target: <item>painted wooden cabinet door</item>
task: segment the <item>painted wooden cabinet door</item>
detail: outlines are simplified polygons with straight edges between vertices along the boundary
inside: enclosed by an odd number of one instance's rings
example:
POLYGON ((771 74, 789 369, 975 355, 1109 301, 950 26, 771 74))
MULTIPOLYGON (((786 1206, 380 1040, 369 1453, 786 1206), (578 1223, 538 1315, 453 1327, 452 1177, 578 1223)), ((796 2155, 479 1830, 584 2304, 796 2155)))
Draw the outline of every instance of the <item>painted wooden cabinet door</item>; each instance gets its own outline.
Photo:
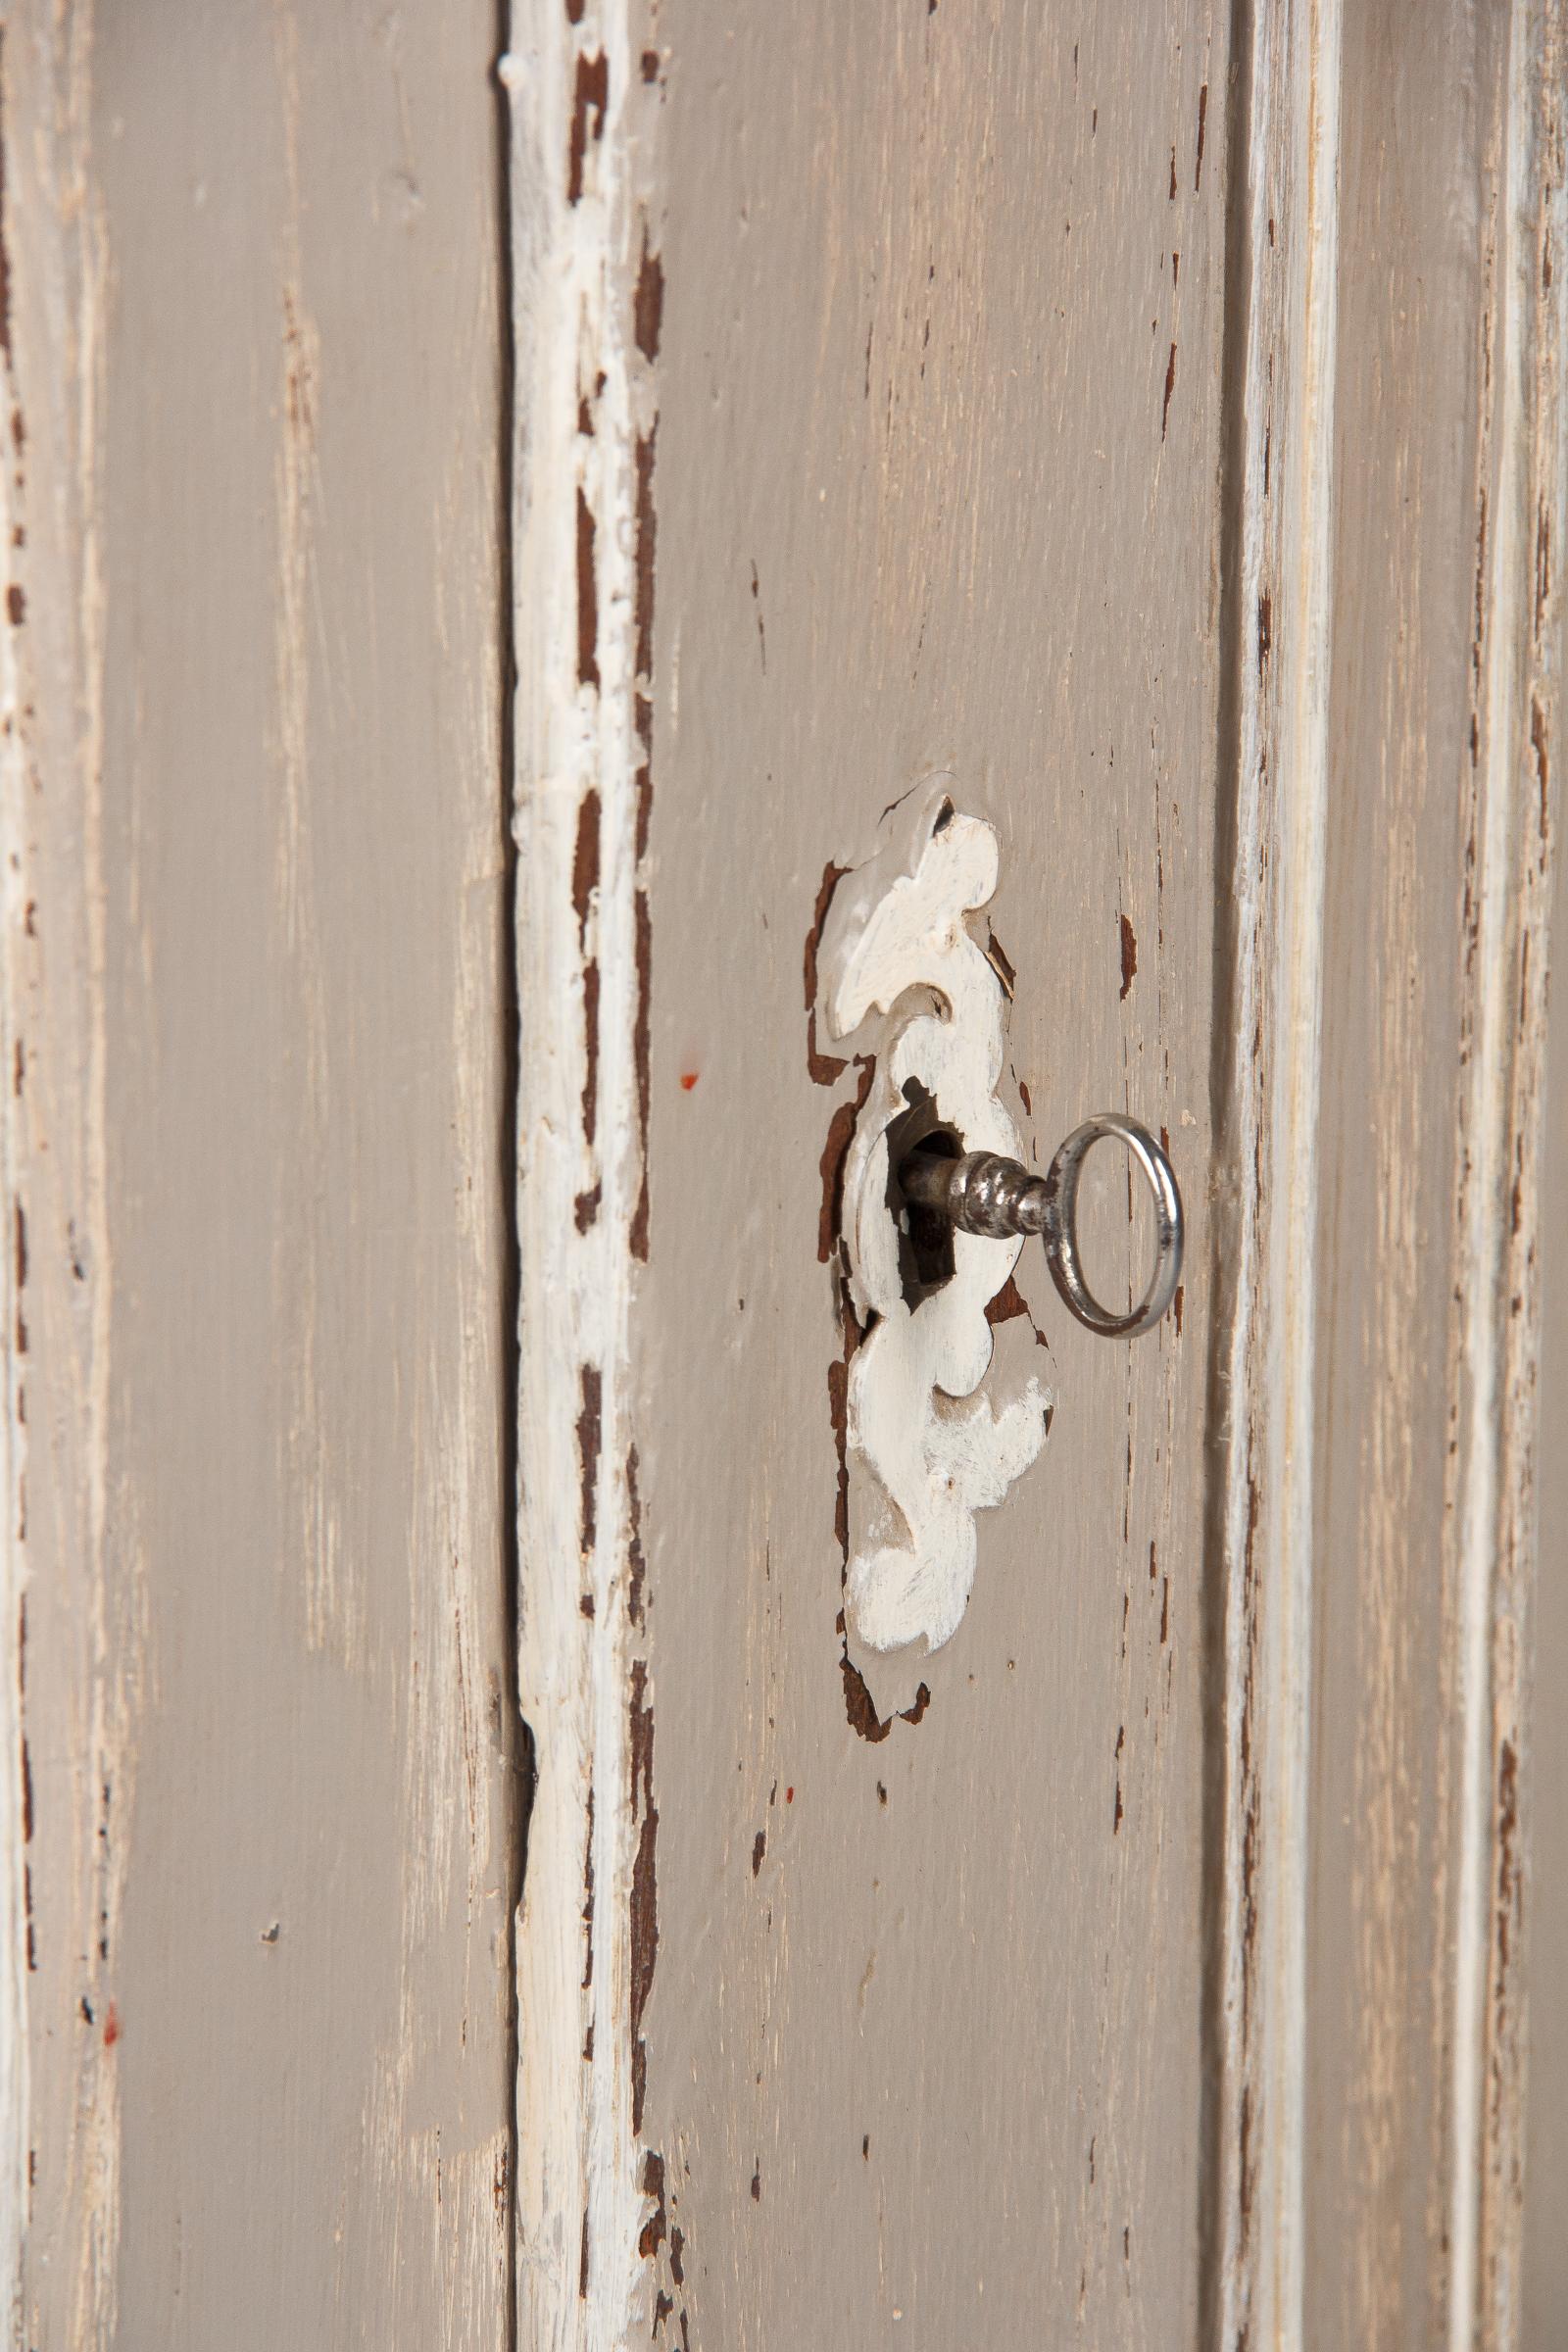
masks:
MULTIPOLYGON (((7 623, 0 645, 8 1411, 0 2027, 9 2341, 31 2352, 350 2344, 772 2352, 787 2345, 1546 2348, 1564 2341, 1560 1747, 1544 1683, 1538 1773, 1530 1724, 1539 1359, 1544 1362, 1543 1659, 1558 1657, 1556 1266, 1544 1074, 1564 521, 1565 18, 1559 0, 516 0, 38 4, 7 11, 0 59, 7 623), (1141 1120, 1170 1156, 1187 1211, 1181 1286, 1152 1335, 1103 1340, 1068 1317, 1040 1249, 962 1239, 957 1290, 907 1292, 873 1141, 925 1025, 951 1102, 1038 1170, 1091 1111, 1141 1120), (973 1374, 906 1369, 947 1315, 973 1374), (1527 1953, 1543 2091, 1525 2128, 1527 1953)), ((1152 1240, 1141 1193, 1102 1145, 1080 1199, 1088 1267, 1113 1304, 1137 1295, 1152 1240)))

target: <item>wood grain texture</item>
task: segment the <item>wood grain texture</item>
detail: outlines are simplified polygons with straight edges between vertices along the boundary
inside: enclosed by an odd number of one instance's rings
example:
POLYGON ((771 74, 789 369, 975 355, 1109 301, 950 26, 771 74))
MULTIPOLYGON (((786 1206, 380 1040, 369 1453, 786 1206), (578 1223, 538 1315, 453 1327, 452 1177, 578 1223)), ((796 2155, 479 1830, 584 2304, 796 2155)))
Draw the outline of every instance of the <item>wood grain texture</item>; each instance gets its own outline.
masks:
POLYGON ((1559 264, 1568 242, 1568 9, 1522 0, 1510 12, 1504 122, 1495 409, 1482 413, 1493 466, 1491 555, 1479 626, 1488 661, 1482 728, 1487 749, 1485 904, 1478 934, 1491 967, 1472 1063, 1471 1129, 1489 1142, 1471 1174, 1471 1256, 1480 1277, 1471 1352, 1471 1460, 1466 1521, 1470 1639, 1466 1693, 1466 1866, 1460 1882, 1475 1961, 1458 1985, 1475 2021, 1473 2041, 1459 2045, 1467 2082, 1456 2099, 1452 2235, 1461 2252, 1449 2297, 1450 2339, 1511 2343, 1519 2329, 1526 2053, 1524 1927, 1530 1819, 1518 1788, 1529 1725, 1538 1522, 1536 1398, 1541 1343, 1544 1109, 1547 1039, 1547 928, 1561 794, 1552 769, 1561 717, 1565 621, 1559 551, 1568 543, 1568 280, 1559 264))
MULTIPOLYGON (((613 1336, 616 1441, 556 1357, 559 1488, 575 1445, 587 1520, 540 1544, 533 1605, 564 1622, 582 1551, 594 1584, 569 1722, 546 1713, 540 1778, 569 1791, 548 1880, 558 1911, 583 1850, 595 1973, 607 1859, 616 1943, 609 2013, 648 2083, 598 2092, 605 2002, 567 1984, 543 2048, 582 2053, 622 2185, 611 2249, 589 2230, 569 2309, 570 2182, 539 2207, 560 2342, 609 2342, 621 2325, 750 2344, 898 2324, 901 2341, 1010 2340, 1041 2325, 1127 2342, 1511 2341, 1517 2277, 1519 1742, 1530 1506, 1534 1210, 1561 498, 1556 13, 1243 11, 1234 60, 1209 20, 896 8, 735 24, 666 0, 636 25, 568 9, 554 67, 568 181, 559 251, 590 287, 581 310, 519 307, 519 323, 609 319, 574 382, 614 386, 640 240, 660 256, 659 422, 621 398, 618 454, 596 458, 563 401, 550 449, 593 529, 536 454, 559 576, 578 585, 545 659, 520 599, 519 665, 597 736, 549 835, 562 1137, 595 1178, 586 1087, 605 1066, 605 876, 566 920, 585 821, 636 825, 629 902, 639 961, 615 986, 647 1157, 621 1254, 583 1258, 571 1331, 613 1336), (842 1396, 857 1335, 835 1255, 835 1179, 865 1081, 809 1023, 822 909, 889 801, 940 767, 1004 838, 996 931, 1018 977, 1009 1076, 1034 1149, 1113 1091, 1175 1136, 1202 1274, 1157 1349, 1112 1360, 1045 1323, 1060 1414, 1035 1478, 985 1521, 971 1611, 904 1719, 880 1722, 842 1649, 842 1396), (582 633, 607 525, 642 618, 607 736, 598 638, 582 633), (646 180, 579 237, 612 122, 646 180), (633 62, 663 122, 613 111, 633 62)), ((565 1176, 530 1252, 543 1292, 573 1264, 565 1176)), ((1027 1307, 998 1346, 1033 1348, 1027 1307)))
POLYGON ((512 1715, 508 1627, 506 1076, 498 143, 490 9, 25 11, 4 47, 15 441, 8 745, 8 1212, 17 1229, 8 1359, 26 1453, 12 1465, 14 1566, 26 1609, 29 2192, 20 2340, 42 2347, 507 2341, 510 2288, 512 1715))
MULTIPOLYGON (((1546 939, 1564 545, 1565 0, 1407 9, 901 0, 740 12, 680 0, 517 0, 497 92, 491 6, 187 7, 13 12, 0 44, 4 630, 0 633, 6 1413, 0 1738, 0 2242, 18 2345, 479 2343, 577 2352, 811 2343, 1486 2347, 1555 2341, 1558 2040, 1547 2016, 1523 2258, 1523 1943, 1546 939), (940 769, 1002 841, 1002 889, 975 933, 1014 982, 1004 1101, 1034 1158, 1104 1103, 1164 1129, 1188 1197, 1188 1286, 1157 1339, 1107 1348, 1066 1323, 1031 1257, 995 1302, 997 1353, 1056 1398, 1041 1461, 980 1523, 973 1597, 903 1711, 881 1719, 844 1642, 846 1376, 861 1336, 839 1249, 843 1155, 871 1078, 814 1020, 823 912, 891 801, 940 769), (516 841, 515 1054, 503 805, 516 841), (518 1084, 515 1287, 508 1121, 518 1084)), ((1090 1266, 1132 1290, 1142 1269, 1136 1199, 1095 1162, 1090 1266)), ((1535 1981, 1550 1987, 1561 1912, 1544 1902, 1535 1981)))
POLYGON ((1548 1125, 1542 1188, 1541 1248, 1543 1284, 1539 1466, 1540 1564, 1531 1654, 1536 1687, 1527 1750, 1530 1840, 1526 1954, 1529 1994, 1527 2138, 1524 2167, 1520 2352, 1551 2352, 1568 2338, 1568 2235, 1561 2225, 1568 2195, 1568 1713, 1559 1696, 1568 1687, 1568 1019, 1562 1018, 1564 908, 1559 864, 1553 922, 1556 1004, 1549 1030, 1548 1125))
MULTIPOLYGON (((649 2142, 662 2191, 645 2241, 670 2337, 704 2346, 873 2339, 925 2348, 1046 2340, 1167 2346, 1197 2340, 1203 1904, 1200 1712, 1206 1323, 1194 1292, 1156 1340, 1106 1348, 1067 1325, 1037 1263, 1018 1278, 1033 1309, 998 1326, 998 1344, 1047 1367, 1058 1409, 1039 1465, 979 1526, 979 1568, 963 1626, 926 1670, 930 1697, 883 1732, 844 1669, 835 1397, 852 1336, 818 1226, 858 1082, 806 1023, 824 869, 865 856, 883 807, 929 770, 952 767, 957 803, 1002 835, 995 932, 1016 973, 1007 1100, 1041 1163, 1078 1117, 1107 1102, 1167 1129, 1193 1215, 1192 1264, 1206 1264, 1224 160, 1225 17, 1200 7, 1091 12, 977 5, 719 13, 675 1, 656 21, 665 109, 653 773, 651 1248, 632 1325, 658 1817, 658 1961, 647 2010, 649 2142)), ((1130 1275, 1127 1195, 1115 1179, 1121 1237, 1108 1262, 1130 1275)))
POLYGON ((1394 10, 1346 12, 1341 209, 1367 231, 1343 245, 1332 441, 1335 548, 1318 1282, 1317 1642, 1308 2006, 1305 2212, 1309 2342, 1446 2340, 1454 1988, 1450 1955, 1461 1928, 1455 1881, 1462 1836, 1457 1781, 1459 1319, 1486 1304, 1465 1290, 1455 1140, 1462 1121, 1461 1037, 1486 977, 1478 968, 1463 858, 1481 786, 1470 731, 1477 714, 1476 588, 1454 557, 1483 530, 1482 416, 1489 195, 1505 47, 1498 19, 1457 8, 1417 29, 1394 10), (1388 143, 1390 99, 1432 123, 1429 139, 1388 143))
POLYGON ((1557 11, 1471 12, 1347 11, 1342 81, 1341 210, 1358 233, 1341 244, 1334 432, 1334 629, 1325 917, 1314 1528, 1317 1585, 1305 2124, 1306 2341, 1511 2343, 1517 2319, 1521 1625, 1529 1581, 1537 1196, 1551 743, 1558 622, 1550 551, 1561 539, 1559 292, 1561 19, 1557 11), (1391 139, 1390 109, 1424 135, 1391 139))
POLYGON ((1235 554, 1238 802, 1233 992, 1238 1009, 1227 1152, 1240 1225, 1231 1298, 1216 1298, 1231 1356, 1226 1901, 1220 2316, 1224 2342, 1513 2342, 1518 2317, 1521 1826, 1518 1770, 1530 1547, 1537 1194, 1550 757, 1560 620, 1550 563, 1562 516, 1558 104, 1562 22, 1553 11, 1409 16, 1320 7, 1258 13, 1252 30, 1235 220, 1246 298, 1235 554))
POLYGON ((1318 1425, 1313 1287, 1319 1173, 1329 686, 1332 660, 1331 502, 1340 208, 1341 14, 1334 4, 1258 11, 1237 55, 1229 270, 1230 507, 1223 557, 1226 661, 1217 792, 1222 866, 1214 912, 1220 997, 1213 1068, 1221 1103, 1216 1186, 1226 1205, 1213 1251, 1212 1396, 1220 1445, 1209 1509, 1225 1579, 1215 1606, 1220 1628, 1222 1722, 1210 1797, 1222 1825, 1208 2135, 1214 2162, 1208 2324, 1224 2346, 1298 2342, 1304 2292, 1301 2202, 1304 1995, 1313 1591, 1312 1482, 1318 1425))
POLYGON ((109 1257, 106 1200, 102 607, 96 432, 103 374, 102 226, 88 188, 90 23, 79 14, 50 26, 7 24, 4 49, 6 454, 4 469, 9 603, 4 648, 5 1092, 7 1455, 5 1633, 9 1822, 20 1828, 19 1869, 8 1883, 6 2247, 9 2340, 100 2345, 113 2336, 120 2226, 120 2081, 114 2051, 81 2013, 108 2020, 103 1945, 118 1933, 123 1881, 120 1844, 96 1838, 103 1783, 114 1784, 139 1704, 140 1659, 132 1591, 112 1591, 106 1571, 109 1257))

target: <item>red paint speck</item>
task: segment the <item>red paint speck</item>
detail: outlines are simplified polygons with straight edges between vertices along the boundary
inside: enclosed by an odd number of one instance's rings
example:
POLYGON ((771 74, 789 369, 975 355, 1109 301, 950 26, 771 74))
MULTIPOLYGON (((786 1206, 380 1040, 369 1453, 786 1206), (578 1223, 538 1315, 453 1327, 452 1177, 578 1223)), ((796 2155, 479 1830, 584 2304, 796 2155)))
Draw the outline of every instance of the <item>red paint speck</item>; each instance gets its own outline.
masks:
POLYGON ((694 1090, 698 1082, 699 1073, 694 1070, 681 1073, 679 1082, 683 1091, 690 1092, 694 1090))
POLYGON ((108 2007, 104 2028, 103 2038, 106 2047, 111 2047, 120 2039, 121 2029, 116 2002, 111 2001, 108 2007))
POLYGON ((793 1787, 788 1787, 786 1792, 786 1800, 787 1804, 792 1804, 794 1800, 795 1791, 793 1787))

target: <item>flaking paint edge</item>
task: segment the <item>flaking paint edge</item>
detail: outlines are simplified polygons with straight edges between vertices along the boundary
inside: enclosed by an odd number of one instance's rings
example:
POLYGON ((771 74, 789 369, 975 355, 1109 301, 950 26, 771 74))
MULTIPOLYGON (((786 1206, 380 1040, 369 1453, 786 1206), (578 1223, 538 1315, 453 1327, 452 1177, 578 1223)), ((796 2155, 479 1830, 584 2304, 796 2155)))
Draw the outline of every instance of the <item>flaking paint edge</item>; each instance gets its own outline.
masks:
POLYGON ((993 1361, 992 1301, 1011 1278, 1023 1245, 956 1236, 954 1279, 912 1313, 905 1298, 898 1237, 888 1210, 887 1129, 907 1106, 905 1084, 918 1083, 969 1148, 1018 1154, 1020 1138, 997 1093, 1005 1055, 1004 989, 995 966, 967 924, 996 891, 999 853, 994 828, 955 811, 944 774, 884 815, 876 857, 839 880, 821 937, 822 1029, 852 1057, 871 1060, 875 1072, 843 1166, 841 1243, 861 1340, 849 1370, 847 1405, 851 1540, 844 1602, 854 1663, 879 1708, 887 1701, 879 1658, 907 1651, 922 1659, 952 1639, 965 1611, 977 1565, 976 1512, 999 1501, 1041 1452, 1051 1417, 1051 1393, 1032 1376, 1004 1400, 981 1393, 993 1361), (940 1018, 921 1008, 923 991, 946 1007, 940 1018))
POLYGON ((511 121, 511 235, 515 370, 513 514, 519 1036, 519 1699, 533 1738, 535 1779, 517 1939, 517 2331, 541 2352, 612 2352, 653 2303, 648 2247, 652 2170, 640 2142, 644 2057, 639 2029, 657 1943, 651 1694, 637 1645, 645 1608, 628 1369, 635 1264, 649 1247, 644 1152, 650 921, 643 876, 651 787, 651 603, 658 262, 650 259, 649 180, 659 95, 642 70, 628 0, 550 0, 515 7, 511 50, 500 66, 511 121))
MULTIPOLYGON (((28 1420, 9 1346, 5 1663, 8 1707, 74 1719, 78 1737, 22 1778, 23 1844, 32 1794, 39 1800, 33 1883, 50 1915, 33 1940, 24 1868, 19 1969, 33 1980, 27 2017, 17 2002, 6 2024, 25 2035, 9 2094, 32 2104, 6 2114, 21 2168, 20 2271, 8 2280, 32 2340, 56 2329, 75 2341, 109 2342, 116 2328, 121 2209, 120 2019, 114 1993, 144 1658, 145 1604, 134 1530, 118 1530, 111 1570, 108 1459, 111 1266, 106 1140, 106 894, 103 863, 104 601, 99 526, 107 242, 92 168, 92 11, 10 19, 3 33, 8 187, 4 350, 10 642, 0 780, 6 880, 5 1042, 9 1086, 3 1149, 9 1208, 25 1216, 30 1249, 15 1257, 11 1336, 30 1368, 28 1420), (62 2006, 89 2032, 50 2034, 41 2016, 62 2006), (23 1675, 18 1607, 29 1588, 35 1600, 23 1675), (30 473, 49 483, 46 499, 25 498, 30 473)), ((25 1713, 3 1726, 7 1740, 25 1737, 25 1713)))

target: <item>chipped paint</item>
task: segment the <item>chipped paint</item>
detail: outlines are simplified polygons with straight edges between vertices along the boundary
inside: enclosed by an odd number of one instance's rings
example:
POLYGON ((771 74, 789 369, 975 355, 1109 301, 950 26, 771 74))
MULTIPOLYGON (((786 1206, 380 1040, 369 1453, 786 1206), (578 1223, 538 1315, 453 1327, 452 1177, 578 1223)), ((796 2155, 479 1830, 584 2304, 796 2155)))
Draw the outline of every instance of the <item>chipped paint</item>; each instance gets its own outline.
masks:
POLYGON ((639 1648, 649 1604, 627 1359, 633 1268, 650 1250, 652 1204, 643 1149, 649 1106, 649 1012, 653 945, 643 867, 652 813, 656 427, 653 375, 666 292, 646 197, 658 95, 642 72, 626 0, 517 9, 502 75, 511 112, 516 434, 514 514, 519 1077, 519 1700, 534 1740, 537 1778, 518 1934, 518 2336, 551 2351, 610 2352, 654 2314, 660 2158, 639 2146, 647 2062, 642 2021, 658 1954, 653 1690, 639 1648))
POLYGON ((133 1531, 109 1555, 110 1251, 107 1189, 104 809, 104 604, 99 504, 105 318, 105 233, 91 152, 93 23, 82 11, 5 28, 3 93, 6 156, 4 391, 13 446, 0 490, 0 520, 19 576, 0 639, 0 830, 3 834, 5 1059, 15 1072, 4 1129, 4 1184, 18 1223, 7 1287, 6 1544, 0 1592, 0 1804, 24 1832, 0 1885, 0 2244, 18 2340, 42 2334, 44 2305, 75 2341, 108 2341, 116 2329, 122 2213, 121 2069, 108 2058, 121 2030, 115 1999, 126 1856, 120 1821, 134 1786, 134 1737, 144 1679, 145 1591, 133 1531), (39 1705, 72 1711, 77 1730, 66 1747, 27 1743, 27 1723, 39 1705), (64 2005, 97 2029, 70 2038, 40 2033, 39 2008, 64 2005), (51 1831, 51 1868, 34 1882, 34 1816, 51 1831), (29 499, 28 475, 41 469, 48 498, 29 499))
POLYGON ((844 1662, 880 1715, 886 1652, 937 1649, 957 1630, 976 1569, 975 1511, 996 1504, 1038 1456, 1050 1422, 1051 1396, 1035 1376, 999 1400, 977 1394, 994 1357, 990 1303, 1010 1281, 1023 1244, 956 1235, 953 1278, 912 1308, 906 1298, 899 1231, 889 1210, 888 1129, 922 1090, 966 1148, 1017 1155, 1020 1140, 996 1092, 1004 1064, 1006 994, 1000 974, 966 922, 990 902, 998 880, 998 842, 990 826, 954 811, 946 775, 906 797, 884 818, 876 856, 840 880, 828 908, 819 953, 822 1029, 867 1064, 860 1110, 832 1123, 824 1158, 824 1223, 843 1238, 854 1317, 865 1337, 847 1363, 846 1408, 848 1544, 844 1606, 851 1647, 844 1662))

